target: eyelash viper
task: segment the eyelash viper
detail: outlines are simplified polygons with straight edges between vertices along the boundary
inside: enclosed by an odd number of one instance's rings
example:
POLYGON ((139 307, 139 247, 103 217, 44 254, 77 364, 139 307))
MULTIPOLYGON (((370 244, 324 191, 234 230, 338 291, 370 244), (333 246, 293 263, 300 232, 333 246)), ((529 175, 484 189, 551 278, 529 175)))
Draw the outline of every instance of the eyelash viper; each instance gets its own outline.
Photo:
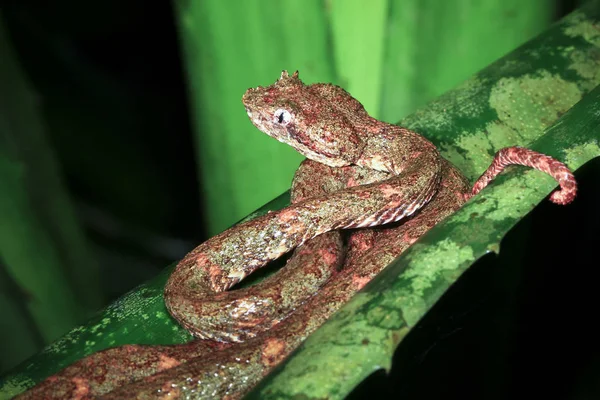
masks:
POLYGON ((555 203, 566 204, 574 199, 577 187, 574 177, 565 165, 545 155, 519 147, 504 148, 497 153, 490 167, 470 189, 467 181, 453 165, 440 156, 434 145, 415 132, 376 120, 368 115, 360 103, 341 88, 330 84, 303 85, 296 72, 291 76, 285 71, 273 85, 248 90, 241 99, 253 124, 268 135, 293 147, 307 158, 297 170, 292 186, 290 206, 238 225, 212 238, 191 251, 177 266, 165 288, 165 302, 172 315, 200 340, 177 346, 152 346, 128 345, 102 351, 80 360, 16 398, 22 399, 55 398, 87 399, 210 398, 238 398, 243 395, 376 274, 429 229, 453 212, 485 186, 508 165, 519 164, 542 170, 555 178, 562 188, 549 197, 555 203), (226 291, 258 268, 295 249, 285 268, 255 286, 234 291, 226 291), (355 229, 346 237, 339 232, 343 229, 355 229))

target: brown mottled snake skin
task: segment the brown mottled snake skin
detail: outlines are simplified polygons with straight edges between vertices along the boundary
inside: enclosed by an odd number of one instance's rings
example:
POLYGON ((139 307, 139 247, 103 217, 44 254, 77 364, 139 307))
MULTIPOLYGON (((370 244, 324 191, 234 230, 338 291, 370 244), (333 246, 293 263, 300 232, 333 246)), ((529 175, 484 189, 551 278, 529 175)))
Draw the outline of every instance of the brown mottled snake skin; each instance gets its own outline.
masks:
POLYGON ((19 399, 79 399, 240 398, 343 304, 425 232, 459 208, 465 201, 484 187, 509 164, 519 164, 542 170, 555 178, 562 188, 550 197, 557 204, 566 204, 574 199, 577 187, 574 177, 565 165, 543 154, 517 147, 500 149, 489 168, 471 189, 462 174, 439 154, 434 145, 415 132, 376 120, 368 115, 360 103, 339 87, 329 84, 304 85, 296 73, 290 76, 284 71, 274 85, 247 90, 242 100, 253 124, 268 135, 292 146, 309 159, 302 163, 294 178, 291 206, 238 225, 201 244, 180 261, 165 287, 165 302, 172 315, 200 340, 177 346, 149 346, 131 345, 105 350, 80 360, 21 395, 19 399), (252 287, 233 291, 227 290, 258 268, 293 250, 293 254, 286 266, 267 279, 252 287), (366 228, 351 231, 345 238, 340 229, 366 228), (402 219, 403 223, 379 227, 402 219))

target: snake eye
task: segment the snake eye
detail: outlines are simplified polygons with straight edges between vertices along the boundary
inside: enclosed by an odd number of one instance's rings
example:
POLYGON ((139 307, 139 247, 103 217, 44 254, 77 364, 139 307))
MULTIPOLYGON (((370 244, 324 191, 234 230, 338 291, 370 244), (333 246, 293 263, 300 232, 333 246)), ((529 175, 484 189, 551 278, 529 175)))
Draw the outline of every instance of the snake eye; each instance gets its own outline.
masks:
POLYGON ((274 116, 274 122, 275 122, 282 125, 287 125, 291 122, 292 118, 292 116, 290 112, 284 109, 279 109, 277 110, 276 110, 273 116, 274 116))

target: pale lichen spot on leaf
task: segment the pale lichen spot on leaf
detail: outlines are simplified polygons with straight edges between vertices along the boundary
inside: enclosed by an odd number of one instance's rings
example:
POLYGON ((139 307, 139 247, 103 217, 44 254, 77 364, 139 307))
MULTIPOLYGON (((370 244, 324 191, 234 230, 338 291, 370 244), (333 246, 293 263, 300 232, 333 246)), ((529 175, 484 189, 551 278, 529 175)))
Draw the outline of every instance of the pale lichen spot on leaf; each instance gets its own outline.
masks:
POLYGON ((110 323, 111 325, 112 319, 110 318, 106 317, 101 320, 101 323, 103 327, 107 327, 110 323))
POLYGON ((28 388, 33 386, 36 382, 33 381, 30 377, 23 374, 18 374, 20 375, 15 375, 10 379, 4 382, 1 388, 0 398, 5 399, 10 399, 17 395, 21 393, 28 388))
POLYGON ((160 320, 164 320, 169 318, 169 316, 164 311, 160 310, 158 311, 156 311, 155 314, 156 319, 160 320))
POLYGON ((459 245, 449 238, 445 238, 434 245, 430 245, 414 244, 414 249, 409 258, 409 266, 400 277, 400 279, 408 278, 411 282, 411 286, 417 295, 423 295, 423 289, 428 289, 442 271, 458 269, 462 263, 474 260, 471 248, 459 245))
POLYGON ((428 121, 428 126, 433 126, 436 130, 443 131, 451 128, 453 121, 453 113, 450 112, 442 107, 436 107, 440 103, 433 103, 428 107, 418 110, 402 120, 399 124, 400 125, 413 130, 419 133, 424 133, 420 131, 422 121, 428 121))
MULTIPOLYGON (((477 208, 477 201, 468 203, 455 213, 450 216, 445 222, 453 229, 459 237, 468 238, 477 238, 478 243, 491 240, 496 229, 495 222, 482 216, 477 208)), ((495 200, 488 200, 487 200, 495 204, 495 200)))
POLYGON ((534 74, 529 74, 516 78, 502 78, 492 88, 489 95, 489 104, 498 116, 498 120, 487 122, 485 132, 462 132, 460 136, 452 146, 442 146, 441 150, 444 156, 461 170, 469 179, 476 179, 489 165, 495 152, 502 148, 519 143, 523 144, 531 142, 536 139, 561 115, 581 98, 581 91, 576 84, 563 80, 560 76, 551 74, 547 71, 541 70, 534 74), (464 150, 470 157, 466 157, 458 149, 464 150))
POLYGON ((477 101, 476 97, 484 94, 485 81, 478 77, 474 77, 465 81, 456 87, 452 92, 453 102, 458 105, 458 112, 457 116, 464 118, 476 118, 482 114, 485 110, 485 103, 483 102, 477 101))
POLYGON ((81 327, 76 327, 68 333, 65 336, 49 345, 45 350, 49 353, 54 353, 59 354, 61 353, 66 354, 70 346, 78 342, 80 337, 86 331, 81 327))
POLYGON ((426 299, 427 291, 432 288, 438 279, 447 279, 447 272, 458 270, 463 264, 473 262, 475 258, 472 247, 459 245, 448 237, 433 246, 428 246, 416 244, 409 260, 409 266, 399 278, 400 289, 394 291, 396 295, 401 298, 403 318, 410 326, 414 326, 425 313, 428 308, 426 299))
POLYGON ((494 66, 498 73, 500 73, 503 75, 507 75, 514 74, 527 69, 527 62, 520 59, 509 58, 507 59, 502 59, 495 63, 494 66))
POLYGON ((332 320, 339 321, 342 323, 351 323, 353 320, 355 314, 361 311, 362 308, 365 307, 378 296, 378 293, 373 293, 362 291, 353 296, 349 302, 343 307, 344 313, 338 313, 333 315, 332 320))
POLYGON ((589 51, 573 50, 568 52, 568 56, 572 63, 568 68, 575 71, 582 78, 577 82, 580 88, 585 91, 589 91, 596 87, 600 82, 600 59, 597 57, 590 57, 589 51))
POLYGON ((368 323, 374 326, 389 329, 399 329, 405 325, 404 321, 400 312, 400 304, 396 304, 390 305, 390 302, 386 301, 387 297, 397 298, 390 292, 388 297, 384 292, 384 299, 381 304, 381 305, 374 307, 368 311, 366 317, 368 323))
POLYGON ((590 19, 581 11, 576 11, 564 18, 565 27, 563 32, 566 36, 573 37, 580 37, 595 46, 600 46, 600 32, 590 19))
POLYGON ((92 326, 89 330, 90 333, 98 333, 100 330, 105 329, 112 323, 112 318, 106 317, 105 317, 98 323, 92 326))
POLYGON ((406 291, 400 291, 398 297, 402 299, 403 305, 403 309, 402 311, 404 320, 406 321, 408 327, 411 328, 415 326, 426 313, 429 309, 427 305, 428 304, 423 297, 416 296, 413 291, 408 290, 406 291))
POLYGON ((464 149, 469 153, 468 159, 457 151, 450 149, 444 149, 443 155, 461 170, 465 176, 473 181, 483 173, 489 166, 496 151, 504 147, 512 146, 522 140, 517 132, 508 126, 498 121, 493 121, 487 124, 486 129, 487 135, 478 134, 474 135, 462 135, 456 142, 457 147, 464 149))
POLYGON ((590 160, 596 157, 600 152, 600 142, 597 140, 592 140, 592 141, 577 145, 565 150, 565 158, 566 162, 570 167, 574 169, 578 168, 590 160))
POLYGON ((581 99, 582 93, 575 83, 566 81, 556 74, 552 74, 545 70, 540 70, 535 74, 527 74, 517 78, 502 78, 492 87, 489 100, 490 107, 496 111, 499 120, 517 133, 521 138, 520 142, 527 143, 536 139, 561 115, 581 99))

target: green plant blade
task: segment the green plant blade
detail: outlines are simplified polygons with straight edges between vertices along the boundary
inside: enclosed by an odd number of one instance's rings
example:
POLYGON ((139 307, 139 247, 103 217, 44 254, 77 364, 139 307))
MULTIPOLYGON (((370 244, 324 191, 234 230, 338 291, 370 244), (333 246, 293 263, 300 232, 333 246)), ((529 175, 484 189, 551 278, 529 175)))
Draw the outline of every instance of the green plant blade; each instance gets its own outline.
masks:
MULTIPOLYGON (((373 117, 378 118, 379 114, 382 86, 382 64, 384 60, 384 50, 389 41, 386 32, 387 28, 390 23, 388 12, 390 5, 388 0, 378 0, 370 1, 367 8, 362 0, 331 0, 329 4, 329 22, 333 45, 332 50, 336 68, 337 84, 341 85, 355 97, 359 99, 365 108, 373 117)), ((404 40, 412 41, 416 37, 411 37, 404 40)))
POLYGON ((196 151, 206 209, 209 234, 215 234, 229 226, 241 217, 289 187, 293 173, 302 157, 291 148, 287 148, 261 134, 249 122, 241 102, 241 96, 249 86, 267 85, 275 81, 282 69, 299 70, 305 78, 329 81, 334 80, 333 65, 330 55, 325 9, 319 0, 267 1, 251 0, 237 3, 233 9, 230 3, 217 0, 202 1, 176 1, 178 19, 189 84, 194 119, 196 151))

